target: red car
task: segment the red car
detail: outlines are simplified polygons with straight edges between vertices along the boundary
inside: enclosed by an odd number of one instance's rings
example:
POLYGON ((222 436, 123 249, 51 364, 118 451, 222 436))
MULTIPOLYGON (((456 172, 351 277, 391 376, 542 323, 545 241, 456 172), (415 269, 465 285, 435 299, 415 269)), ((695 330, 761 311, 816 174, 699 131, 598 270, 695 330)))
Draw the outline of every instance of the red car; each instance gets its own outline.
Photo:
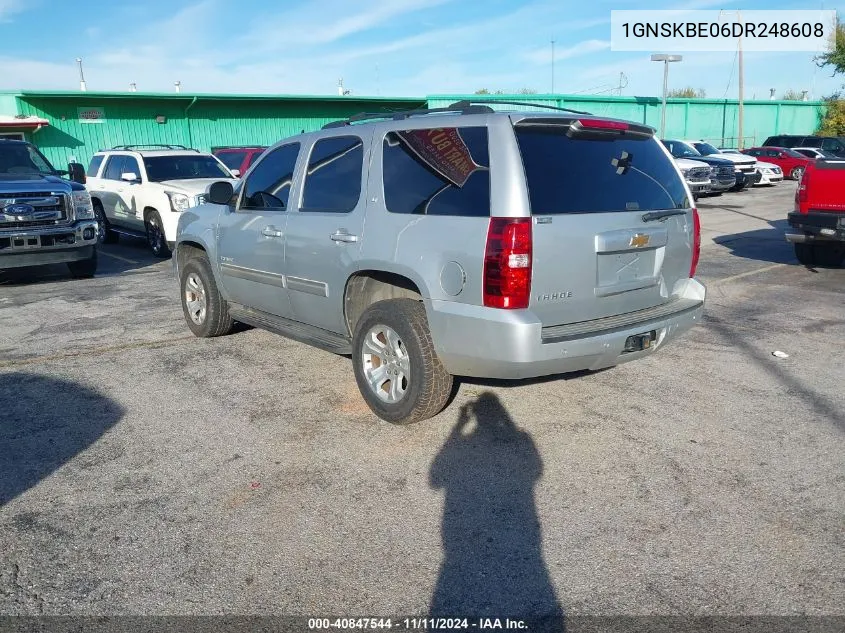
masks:
POLYGON ((807 168, 796 191, 794 211, 788 214, 788 223, 790 228, 786 231, 786 239, 794 245, 796 256, 800 263, 810 266, 817 265, 838 266, 845 260, 845 159, 826 159, 822 158, 812 162, 807 168))
POLYGON ((237 176, 242 176, 249 168, 267 148, 263 146, 235 146, 231 147, 221 147, 213 148, 212 153, 219 159, 237 176))
POLYGON ((756 157, 760 162, 768 162, 779 166, 783 172, 785 176, 795 180, 799 180, 809 164, 815 161, 789 148, 764 146, 743 150, 743 153, 756 157))

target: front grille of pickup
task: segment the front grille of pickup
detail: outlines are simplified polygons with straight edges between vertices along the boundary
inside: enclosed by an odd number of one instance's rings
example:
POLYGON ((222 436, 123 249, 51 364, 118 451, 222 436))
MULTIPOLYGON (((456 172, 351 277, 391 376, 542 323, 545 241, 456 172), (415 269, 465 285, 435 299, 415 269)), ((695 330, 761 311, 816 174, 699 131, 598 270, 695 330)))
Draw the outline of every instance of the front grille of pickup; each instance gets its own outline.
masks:
POLYGON ((0 197, 0 231, 15 229, 44 228, 67 224, 69 220, 69 206, 67 196, 59 192, 31 192, 11 193, 1 192, 0 197))
POLYGON ((752 165, 739 165, 738 168, 741 172, 748 173, 752 173, 755 171, 755 167, 752 165))
POLYGON ((717 174, 720 176, 730 177, 734 174, 734 170, 732 166, 721 166, 717 168, 717 174))
POLYGON ((693 181, 709 181, 710 169, 709 167, 694 167, 689 170, 687 176, 688 180, 693 181))

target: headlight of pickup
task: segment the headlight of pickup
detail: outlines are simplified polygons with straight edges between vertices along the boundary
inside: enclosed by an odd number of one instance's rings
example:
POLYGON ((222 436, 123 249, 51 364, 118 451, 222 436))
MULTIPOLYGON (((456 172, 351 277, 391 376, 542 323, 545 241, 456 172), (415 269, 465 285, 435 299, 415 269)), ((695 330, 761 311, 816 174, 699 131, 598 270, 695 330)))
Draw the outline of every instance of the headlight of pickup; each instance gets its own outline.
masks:
POLYGON ((169 196, 172 211, 177 212, 183 212, 191 207, 191 199, 186 195, 181 193, 171 192, 167 192, 168 198, 169 196))
POLYGON ((73 191, 71 196, 74 212, 74 216, 77 220, 92 219, 96 218, 94 212, 90 195, 87 191, 73 191))

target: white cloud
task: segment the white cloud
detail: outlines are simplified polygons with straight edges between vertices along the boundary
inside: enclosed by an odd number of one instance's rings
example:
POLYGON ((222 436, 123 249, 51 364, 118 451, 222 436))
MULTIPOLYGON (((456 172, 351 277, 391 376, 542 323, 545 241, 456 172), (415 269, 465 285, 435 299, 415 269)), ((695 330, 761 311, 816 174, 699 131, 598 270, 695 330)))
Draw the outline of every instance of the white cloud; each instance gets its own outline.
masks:
POLYGON ((411 13, 445 4, 455 0, 370 0, 356 3, 322 0, 315 2, 303 3, 300 8, 256 22, 239 41, 250 44, 249 51, 282 50, 295 45, 330 44, 356 34, 362 33, 411 13))
POLYGON ((0 0, 0 22, 5 22, 9 21, 9 17, 15 14, 20 13, 32 7, 30 2, 28 5, 24 0, 0 0))
MULTIPOLYGON (((557 61, 579 56, 594 52, 606 50, 610 49, 610 41, 592 39, 580 42, 572 46, 561 48, 559 47, 555 49, 554 58, 557 61)), ((538 49, 525 53, 523 58, 536 64, 549 64, 551 61, 551 50, 549 46, 545 48, 538 49)))

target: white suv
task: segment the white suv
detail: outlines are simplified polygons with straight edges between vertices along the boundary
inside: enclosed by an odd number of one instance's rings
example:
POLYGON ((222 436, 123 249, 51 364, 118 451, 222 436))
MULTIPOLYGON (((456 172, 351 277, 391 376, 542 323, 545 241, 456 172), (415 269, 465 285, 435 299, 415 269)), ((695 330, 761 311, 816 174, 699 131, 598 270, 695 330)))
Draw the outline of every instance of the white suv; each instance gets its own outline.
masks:
POLYGON ((204 202, 206 190, 211 183, 226 179, 235 184, 237 180, 224 164, 212 154, 173 145, 125 145, 98 152, 93 156, 87 172, 87 184, 99 224, 99 242, 113 244, 121 233, 146 238, 154 254, 159 257, 168 257, 175 240, 177 224, 181 212, 204 202))

